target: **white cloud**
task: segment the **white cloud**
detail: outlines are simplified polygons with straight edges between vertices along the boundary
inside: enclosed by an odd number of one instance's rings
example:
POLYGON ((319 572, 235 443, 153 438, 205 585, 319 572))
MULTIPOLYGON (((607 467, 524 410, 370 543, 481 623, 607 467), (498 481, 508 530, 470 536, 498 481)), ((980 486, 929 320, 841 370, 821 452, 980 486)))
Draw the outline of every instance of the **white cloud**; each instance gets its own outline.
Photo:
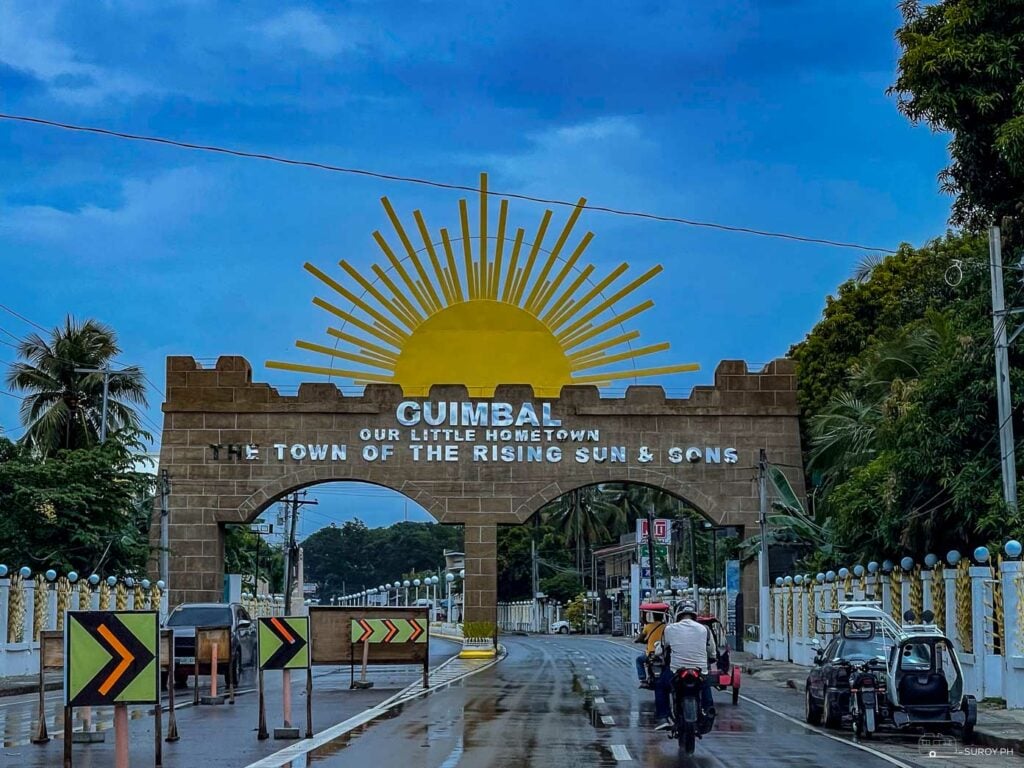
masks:
POLYGON ((149 179, 129 179, 122 183, 122 205, 109 209, 89 203, 72 212, 44 205, 12 207, 0 212, 0 236, 8 236, 20 240, 66 246, 69 251, 99 256, 131 254, 136 257, 153 255, 162 249, 169 235, 177 231, 193 216, 205 208, 215 183, 209 176, 195 168, 185 167, 164 172, 149 179))
POLYGON ((328 59, 354 46, 336 28, 331 26, 324 18, 308 9, 292 9, 270 18, 253 27, 252 31, 259 36, 259 42, 274 48, 297 48, 323 59, 328 59))
POLYGON ((518 151, 473 158, 474 163, 495 173, 495 187, 500 182, 517 192, 547 197, 584 195, 594 204, 634 208, 641 205, 655 205, 664 194, 664 190, 655 190, 652 185, 651 164, 658 165, 657 144, 646 135, 637 120, 622 116, 608 116, 572 125, 556 127, 531 135, 529 145, 518 151))
POLYGON ((85 105, 96 104, 110 97, 135 96, 155 89, 136 77, 80 60, 74 51, 58 39, 53 32, 56 13, 55 7, 44 8, 38 3, 21 5, 15 0, 4 0, 0 5, 0 62, 20 71, 26 72, 44 82, 55 97, 68 102, 85 105))

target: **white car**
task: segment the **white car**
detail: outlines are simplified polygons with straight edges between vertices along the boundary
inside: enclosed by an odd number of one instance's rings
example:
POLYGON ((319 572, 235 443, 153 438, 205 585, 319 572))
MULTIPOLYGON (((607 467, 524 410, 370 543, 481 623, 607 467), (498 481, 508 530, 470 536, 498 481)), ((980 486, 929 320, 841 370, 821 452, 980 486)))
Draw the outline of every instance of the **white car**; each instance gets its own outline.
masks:
MULTIPOLYGON (((551 623, 549 630, 551 633, 566 634, 579 631, 572 628, 568 620, 560 620, 551 623)), ((588 614, 589 629, 591 633, 596 633, 598 629, 597 617, 593 614, 588 614)))

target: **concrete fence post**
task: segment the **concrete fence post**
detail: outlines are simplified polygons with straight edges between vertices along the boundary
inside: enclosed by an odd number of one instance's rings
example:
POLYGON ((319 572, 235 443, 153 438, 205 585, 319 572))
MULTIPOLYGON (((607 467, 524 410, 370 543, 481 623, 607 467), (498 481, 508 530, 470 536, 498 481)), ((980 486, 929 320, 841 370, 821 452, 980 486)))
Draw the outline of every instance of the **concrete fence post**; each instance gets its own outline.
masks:
POLYGON ((23 642, 29 643, 34 642, 36 638, 34 634, 36 593, 34 580, 30 579, 23 579, 22 587, 23 591, 24 619, 24 628, 22 636, 23 642))
POLYGON ((10 578, 0 578, 0 646, 6 646, 9 641, 9 636, 8 627, 10 607, 10 578))
POLYGON ((1024 633, 1021 618, 1024 613, 1024 561, 1003 561, 1000 566, 1000 576, 1002 586, 1004 619, 1003 676, 1003 697, 1006 701, 1007 708, 1014 709, 1024 708, 1024 633))

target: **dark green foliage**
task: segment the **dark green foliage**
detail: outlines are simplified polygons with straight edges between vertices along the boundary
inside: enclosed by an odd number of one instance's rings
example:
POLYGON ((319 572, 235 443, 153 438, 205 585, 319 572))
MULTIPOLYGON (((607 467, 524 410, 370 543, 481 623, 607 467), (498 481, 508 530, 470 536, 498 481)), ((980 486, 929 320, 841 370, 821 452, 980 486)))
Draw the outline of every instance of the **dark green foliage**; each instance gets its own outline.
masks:
POLYGON ((895 34, 902 49, 897 79, 890 91, 898 96, 900 110, 914 122, 925 121, 933 130, 951 132, 950 164, 939 177, 943 190, 955 195, 952 222, 976 229, 1007 216, 1020 217, 1024 200, 1024 4, 1019 0, 945 0, 925 5, 918 0, 904 0, 901 5, 905 24, 895 34))
POLYGON ((52 567, 64 573, 73 570, 85 575, 95 572, 123 575, 144 573, 149 555, 148 533, 152 510, 154 479, 152 474, 135 471, 136 456, 131 438, 116 434, 103 445, 59 451, 44 460, 29 448, 0 438, 0 561, 11 567, 30 566, 34 571, 52 567))
MULTIPOLYGON (((799 381, 809 443, 809 465, 822 482, 816 502, 827 515, 826 527, 838 555, 832 561, 938 553, 999 541, 1022 525, 1021 515, 1010 515, 1002 502, 987 243, 982 236, 948 236, 917 251, 905 247, 875 268, 865 283, 846 283, 820 323, 793 352, 799 363, 799 381), (960 261, 964 279, 952 287, 941 277, 954 258, 960 261)), ((1010 356, 1015 413, 1024 401, 1024 356, 1014 347, 1010 356)), ((1010 305, 1021 300, 1020 274, 1012 268, 1006 270, 1007 300, 1010 305)), ((1019 417, 1013 421, 1018 441, 1024 434, 1019 417)), ((1018 448, 1018 474, 1024 466, 1024 456, 1018 448)))
POLYGON ((259 579, 268 582, 271 594, 284 592, 284 550, 280 544, 271 545, 266 539, 250 531, 247 526, 227 526, 225 533, 225 558, 224 573, 241 574, 249 590, 256 573, 257 540, 262 539, 259 543, 259 579))
MULTIPOLYGON (((436 573, 444 568, 444 549, 462 551, 464 530, 460 527, 427 523, 401 522, 386 528, 370 528, 357 519, 322 529, 303 540, 305 580, 319 584, 321 600, 411 577, 413 573, 436 573)), ((443 582, 439 587, 439 594, 444 594, 443 582)))

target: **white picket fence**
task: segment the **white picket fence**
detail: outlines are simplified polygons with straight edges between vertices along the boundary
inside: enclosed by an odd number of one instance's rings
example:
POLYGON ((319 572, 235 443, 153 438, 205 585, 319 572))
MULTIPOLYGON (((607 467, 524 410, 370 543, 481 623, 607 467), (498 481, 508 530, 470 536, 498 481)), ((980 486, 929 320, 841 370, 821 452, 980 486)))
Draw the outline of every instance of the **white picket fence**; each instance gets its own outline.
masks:
POLYGON ((50 579, 41 574, 34 578, 24 578, 17 572, 0 579, 0 677, 34 674, 39 671, 39 637, 41 631, 63 630, 65 614, 67 610, 158 610, 162 621, 167 613, 167 593, 157 584, 152 584, 147 580, 134 581, 122 580, 111 585, 105 579, 91 585, 86 578, 73 582, 63 576, 50 579))
POLYGON ((499 630, 507 632, 536 632, 545 633, 549 631, 551 624, 562 619, 562 606, 558 603, 535 603, 531 601, 501 602, 497 607, 497 621, 499 630))
POLYGON ((950 566, 876 568, 871 573, 859 566, 852 572, 845 568, 836 573, 789 577, 769 589, 769 631, 767 642, 760 644, 762 657, 811 666, 816 650, 813 639, 825 644, 827 638, 817 635, 815 616, 823 611, 835 610, 840 599, 877 599, 900 624, 906 611, 911 610, 919 623, 923 611, 931 611, 938 626, 955 645, 964 673, 965 691, 979 698, 1003 698, 1009 708, 1024 708, 1024 563, 1016 560, 971 565, 965 558, 950 566))

